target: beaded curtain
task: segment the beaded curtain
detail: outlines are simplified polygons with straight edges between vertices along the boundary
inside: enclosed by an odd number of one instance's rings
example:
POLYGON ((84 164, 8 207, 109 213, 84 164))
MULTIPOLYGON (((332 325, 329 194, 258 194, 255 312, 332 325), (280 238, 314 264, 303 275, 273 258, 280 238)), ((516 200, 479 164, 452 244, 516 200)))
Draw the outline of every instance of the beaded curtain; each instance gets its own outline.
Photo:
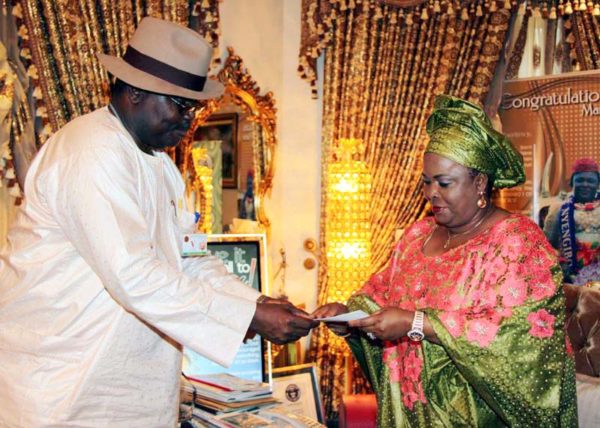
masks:
MULTIPOLYGON (((323 304, 339 291, 327 280, 327 211, 327 164, 331 157, 332 142, 342 138, 362 139, 366 147, 365 157, 372 176, 372 199, 370 223, 372 234, 370 272, 378 271, 387 261, 396 231, 405 227, 424 214, 424 204, 420 189, 421 160, 425 145, 424 128, 435 94, 448 93, 482 104, 489 89, 508 29, 512 5, 501 2, 475 1, 464 7, 459 2, 433 1, 409 8, 401 8, 367 0, 303 0, 303 36, 300 57, 299 73, 314 85, 316 78, 316 58, 325 49, 324 96, 322 152, 323 165, 320 239, 319 304, 323 304)), ((310 356, 322 368, 320 381, 328 416, 335 416, 341 395, 347 390, 354 393, 364 391, 366 385, 354 367, 349 376, 343 376, 349 349, 323 327, 313 333, 310 356)))
MULTIPOLYGON (((570 9, 565 6, 565 13, 568 17, 568 28, 571 34, 566 38, 571 48, 571 60, 576 70, 589 70, 600 69, 600 6, 599 2, 595 2, 595 4, 590 1, 586 4, 583 0, 579 2, 575 1, 573 9, 570 9)), ((570 6, 570 2, 566 3, 570 6)))
POLYGON ((128 41, 142 17, 153 16, 192 26, 210 41, 213 46, 218 45, 218 0, 13 0, 13 12, 19 29, 21 58, 27 69, 33 89, 32 94, 35 100, 35 115, 38 121, 37 132, 38 144, 42 144, 50 135, 73 118, 89 112, 106 104, 108 93, 108 76, 96 57, 99 52, 119 56, 123 55, 128 41))

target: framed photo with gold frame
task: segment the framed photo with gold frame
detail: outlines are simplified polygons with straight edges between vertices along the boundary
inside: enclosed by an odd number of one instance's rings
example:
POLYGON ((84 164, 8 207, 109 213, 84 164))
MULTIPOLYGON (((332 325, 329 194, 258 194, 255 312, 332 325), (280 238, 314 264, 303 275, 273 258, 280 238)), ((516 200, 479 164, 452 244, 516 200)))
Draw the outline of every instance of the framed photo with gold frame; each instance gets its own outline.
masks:
POLYGON ((199 125, 195 131, 194 140, 199 142, 208 141, 221 141, 221 154, 222 162, 221 166, 222 176, 222 188, 237 188, 238 174, 238 117, 237 113, 212 114, 205 122, 199 125))
POLYGON ((323 424, 325 423, 324 412, 318 381, 317 366, 314 364, 302 364, 291 366, 272 369, 273 393, 274 397, 281 401, 287 410, 292 413, 303 415, 318 421, 323 424))

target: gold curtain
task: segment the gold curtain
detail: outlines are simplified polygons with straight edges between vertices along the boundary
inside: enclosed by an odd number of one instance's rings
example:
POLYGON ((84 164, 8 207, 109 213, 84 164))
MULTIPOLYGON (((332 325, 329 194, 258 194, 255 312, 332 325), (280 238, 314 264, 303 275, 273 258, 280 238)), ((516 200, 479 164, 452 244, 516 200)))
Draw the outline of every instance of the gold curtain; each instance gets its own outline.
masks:
POLYGON ((214 49, 213 56, 213 64, 221 64, 220 57, 219 43, 220 27, 219 0, 195 0, 191 8, 189 27, 201 33, 214 49))
MULTIPOLYGON (((316 58, 325 49, 324 95, 322 152, 322 191, 320 239, 319 304, 327 303, 337 293, 327 276, 326 208, 327 204, 327 163, 330 158, 332 143, 341 138, 362 139, 366 146, 366 160, 372 175, 371 238, 371 273, 378 270, 387 262, 397 229, 402 229, 424 214, 424 204, 420 189, 421 160, 425 143, 424 126, 436 94, 445 93, 456 95, 482 104, 488 92, 508 29, 511 10, 505 8, 504 2, 474 1, 464 7, 458 2, 432 1, 410 8, 400 8, 377 1, 343 0, 303 0, 303 28, 299 73, 316 88, 316 58)), ((310 355, 321 367, 321 383, 327 414, 334 415, 348 378, 343 375, 348 353, 347 347, 336 347, 337 341, 326 329, 318 329, 313 335, 310 355)), ((350 385, 352 393, 363 389, 364 383, 356 378, 350 385)))
POLYGON ((143 16, 153 16, 177 22, 187 26, 189 18, 189 2, 185 0, 21 0, 15 2, 13 10, 21 38, 21 57, 26 65, 34 88, 33 95, 36 100, 36 114, 43 125, 38 128, 39 143, 43 143, 48 136, 73 118, 91 111, 106 104, 108 91, 107 74, 98 61, 97 54, 102 52, 114 55, 122 55, 137 24, 143 16))

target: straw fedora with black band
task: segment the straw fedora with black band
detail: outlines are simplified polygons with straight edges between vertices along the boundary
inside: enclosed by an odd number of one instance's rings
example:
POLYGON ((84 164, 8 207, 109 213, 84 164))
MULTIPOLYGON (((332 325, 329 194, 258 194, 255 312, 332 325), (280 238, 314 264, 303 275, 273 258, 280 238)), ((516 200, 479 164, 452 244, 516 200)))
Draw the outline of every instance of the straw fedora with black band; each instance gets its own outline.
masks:
POLYGON ((223 94, 224 88, 220 82, 208 78, 207 75, 213 51, 212 47, 195 31, 175 23, 152 17, 145 17, 140 22, 122 58, 104 54, 98 54, 99 61, 112 75, 130 85, 151 92, 198 100, 214 98, 223 94))

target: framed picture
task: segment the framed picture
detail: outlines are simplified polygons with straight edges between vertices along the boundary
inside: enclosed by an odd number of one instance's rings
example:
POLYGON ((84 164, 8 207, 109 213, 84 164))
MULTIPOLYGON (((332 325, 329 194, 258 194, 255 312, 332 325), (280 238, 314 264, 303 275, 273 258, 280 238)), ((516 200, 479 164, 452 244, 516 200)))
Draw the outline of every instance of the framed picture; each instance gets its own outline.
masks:
POLYGON ((194 141, 221 141, 222 163, 221 167, 222 173, 222 184, 223 188, 237 188, 238 152, 238 131, 237 127, 238 123, 238 117, 237 113, 213 114, 203 124, 199 125, 195 132, 194 141))
POLYGON ((317 374, 317 368, 315 364, 303 364, 273 369, 272 373, 273 385, 273 393, 274 397, 281 401, 290 412, 306 416, 324 424, 324 414, 317 374))

